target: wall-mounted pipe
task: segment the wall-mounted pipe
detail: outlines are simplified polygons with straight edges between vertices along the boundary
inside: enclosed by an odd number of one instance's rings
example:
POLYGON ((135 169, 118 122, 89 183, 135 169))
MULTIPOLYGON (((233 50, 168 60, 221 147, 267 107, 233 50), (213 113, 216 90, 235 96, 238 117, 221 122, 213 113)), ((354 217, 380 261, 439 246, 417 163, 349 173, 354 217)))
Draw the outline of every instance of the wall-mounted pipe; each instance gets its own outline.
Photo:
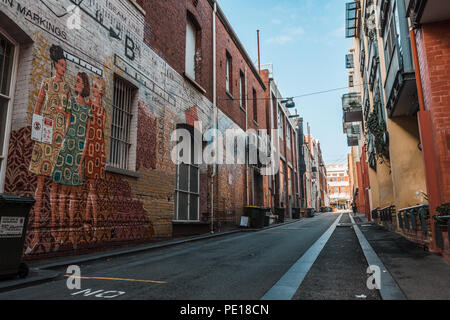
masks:
MULTIPOLYGON (((218 152, 217 140, 218 138, 217 134, 218 124, 217 99, 217 70, 216 39, 216 25, 217 7, 217 3, 218 2, 214 1, 213 20, 213 117, 214 129, 216 130, 215 137, 216 149, 215 154, 215 158, 217 160, 218 152)), ((216 175, 216 160, 215 160, 213 164, 213 168, 211 178, 211 233, 214 234, 214 179, 216 175)))

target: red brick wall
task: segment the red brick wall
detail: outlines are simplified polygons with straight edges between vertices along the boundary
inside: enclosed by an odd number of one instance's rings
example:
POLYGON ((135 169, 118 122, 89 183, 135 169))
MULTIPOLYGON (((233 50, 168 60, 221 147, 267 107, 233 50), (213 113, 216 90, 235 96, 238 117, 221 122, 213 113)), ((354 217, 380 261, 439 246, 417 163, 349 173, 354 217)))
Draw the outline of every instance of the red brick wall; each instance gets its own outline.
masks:
MULTIPOLYGON (((431 135, 435 152, 434 157, 438 194, 429 199, 435 199, 439 203, 434 204, 430 202, 430 205, 438 205, 442 203, 450 202, 450 21, 444 21, 429 24, 425 24, 417 31, 416 35, 422 84, 424 93, 425 107, 430 114, 431 122, 431 135)), ((442 254, 446 260, 450 262, 450 247, 446 240, 442 254)), ((444 233, 444 239, 448 238, 446 233, 444 233)))
POLYGON ((416 36, 417 41, 426 109, 431 112, 432 123, 433 127, 432 132, 435 143, 435 148, 439 164, 440 178, 440 197, 442 202, 450 202, 450 21, 446 21, 429 24, 424 24, 416 36))
POLYGON ((230 36, 220 19, 217 19, 217 94, 219 99, 218 104, 220 109, 244 130, 246 127, 245 112, 240 106, 239 98, 240 86, 240 72, 247 75, 247 91, 248 97, 247 106, 248 128, 259 129, 265 129, 266 123, 266 114, 264 111, 265 102, 260 98, 265 98, 265 89, 258 80, 259 77, 253 71, 244 58, 239 49, 230 36), (227 52, 232 56, 232 79, 231 90, 232 98, 226 93, 226 55, 227 52), (253 122, 253 109, 252 90, 255 89, 257 94, 258 120, 258 127, 253 122))
POLYGON ((186 23, 181 23, 187 20, 188 12, 193 16, 201 31, 200 41, 198 43, 200 56, 196 68, 196 80, 206 91, 206 97, 212 101, 212 72, 213 68, 212 57, 212 8, 207 0, 200 0, 195 7, 192 0, 174 0, 154 1, 138 0, 137 2, 143 7, 146 12, 146 19, 150 32, 146 32, 146 37, 151 37, 144 40, 155 52, 180 74, 185 73, 185 63, 186 23))
MULTIPOLYGON (((186 25, 179 22, 186 21, 188 13, 192 15, 201 29, 201 38, 199 46, 200 57, 196 66, 196 80, 206 91, 205 96, 212 101, 213 80, 212 37, 212 15, 213 10, 208 0, 199 0, 196 7, 193 0, 177 0, 151 1, 137 0, 146 12, 146 19, 151 32, 145 34, 151 38, 146 40, 155 51, 172 67, 182 75, 185 70, 185 57, 186 25)), ((248 119, 248 128, 264 129, 266 125, 266 115, 264 107, 264 100, 257 100, 258 112, 258 127, 253 122, 253 104, 252 89, 256 90, 258 99, 265 97, 264 88, 257 78, 257 74, 253 72, 227 30, 219 18, 217 18, 217 85, 218 105, 230 118, 242 128, 246 128, 245 113, 239 106, 239 74, 247 69, 248 119), (234 101, 226 94, 226 50, 232 57, 232 90, 234 101)))

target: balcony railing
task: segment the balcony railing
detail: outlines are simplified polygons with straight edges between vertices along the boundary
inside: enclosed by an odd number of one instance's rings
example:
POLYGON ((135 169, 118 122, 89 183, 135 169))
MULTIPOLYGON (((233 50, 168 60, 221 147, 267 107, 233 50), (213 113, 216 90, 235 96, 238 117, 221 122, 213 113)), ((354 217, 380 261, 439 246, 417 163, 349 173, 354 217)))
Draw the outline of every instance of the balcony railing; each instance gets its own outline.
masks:
POLYGON ((342 106, 344 110, 353 107, 360 107, 362 103, 361 96, 359 93, 347 93, 349 94, 344 94, 342 98, 342 106))
POLYGON ((372 219, 377 221, 382 224, 389 230, 395 230, 397 225, 396 211, 396 207, 394 206, 390 206, 380 209, 376 209, 372 211, 372 219))
POLYGON ((400 229, 407 230, 411 230, 415 231, 419 230, 419 223, 420 225, 420 230, 424 232, 428 231, 428 226, 427 221, 429 217, 429 205, 420 205, 422 206, 417 206, 403 209, 399 210, 398 217, 398 225, 400 229))
POLYGON ((414 115, 418 110, 417 88, 416 85, 414 67, 412 61, 412 56, 406 12, 404 0, 382 0, 380 9, 382 18, 388 20, 381 24, 381 29, 384 30, 384 38, 388 37, 387 42, 393 37, 395 38, 391 51, 385 51, 386 61, 386 75, 385 90, 387 99, 386 104, 389 117, 406 116, 414 115), (394 29, 393 18, 399 27, 394 29), (393 5, 394 1, 396 5, 393 5))
POLYGON ((342 99, 343 113, 344 113, 343 118, 343 123, 354 122, 359 122, 363 121, 363 117, 361 95, 358 93, 349 93, 344 95, 342 99))
POLYGON ((358 2, 353 1, 353 2, 346 3, 346 38, 347 38, 357 37, 358 31, 357 33, 359 16, 358 11, 360 8, 360 3, 358 2))

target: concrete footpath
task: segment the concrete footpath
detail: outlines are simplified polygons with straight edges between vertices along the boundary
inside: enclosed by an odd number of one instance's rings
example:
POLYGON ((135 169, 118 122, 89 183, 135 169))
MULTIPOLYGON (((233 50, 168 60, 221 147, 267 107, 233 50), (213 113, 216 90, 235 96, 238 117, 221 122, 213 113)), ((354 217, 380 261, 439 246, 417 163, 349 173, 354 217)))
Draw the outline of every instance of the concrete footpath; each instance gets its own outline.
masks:
POLYGON ((131 255, 147 251, 160 249, 192 242, 205 240, 234 234, 244 232, 256 232, 294 223, 300 220, 286 219, 284 223, 272 225, 262 229, 242 228, 211 234, 206 234, 197 236, 181 238, 172 240, 115 249, 76 256, 71 256, 27 262, 30 269, 29 277, 22 279, 0 280, 0 292, 3 292, 26 287, 53 280, 58 278, 65 274, 65 270, 60 269, 71 265, 75 265, 107 259, 120 256, 131 255))
POLYGON ((450 300, 450 264, 445 261, 441 256, 424 250, 421 246, 410 241, 396 233, 388 231, 384 228, 376 224, 367 221, 365 215, 358 215, 354 218, 362 233, 379 258, 387 269, 408 300, 450 300))

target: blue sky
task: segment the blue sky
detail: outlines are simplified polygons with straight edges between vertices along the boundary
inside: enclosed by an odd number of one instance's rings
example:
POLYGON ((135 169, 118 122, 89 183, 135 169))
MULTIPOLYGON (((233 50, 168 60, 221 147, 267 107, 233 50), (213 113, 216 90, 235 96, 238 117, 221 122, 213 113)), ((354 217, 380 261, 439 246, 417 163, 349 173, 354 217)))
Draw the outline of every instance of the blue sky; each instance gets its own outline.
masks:
MULTIPOLYGON (((218 0, 218 2, 253 61, 257 64, 257 41, 256 30, 260 29, 261 63, 274 63, 274 76, 281 92, 286 97, 296 96, 348 86, 348 76, 345 66, 345 57, 352 42, 345 38, 345 0, 218 0)), ((305 121, 310 123, 312 135, 320 141, 324 159, 328 163, 345 162, 349 150, 342 126, 341 96, 348 91, 345 89, 328 93, 295 99, 299 113, 305 121)))

